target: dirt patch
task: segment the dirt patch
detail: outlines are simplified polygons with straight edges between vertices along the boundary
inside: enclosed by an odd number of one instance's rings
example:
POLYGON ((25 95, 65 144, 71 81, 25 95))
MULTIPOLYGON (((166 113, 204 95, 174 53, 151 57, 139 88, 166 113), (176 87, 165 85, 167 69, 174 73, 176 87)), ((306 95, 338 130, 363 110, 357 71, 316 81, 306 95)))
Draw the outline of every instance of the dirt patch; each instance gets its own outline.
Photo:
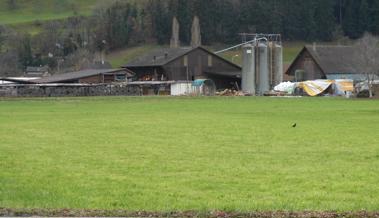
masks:
POLYGON ((18 209, 0 208, 0 216, 15 217, 15 216, 22 217, 38 216, 49 217, 139 217, 143 218, 154 217, 190 218, 194 217, 205 218, 379 218, 379 212, 368 212, 364 211, 354 212, 318 212, 314 211, 294 212, 279 211, 271 212, 253 212, 249 213, 229 212, 218 211, 208 212, 187 211, 181 212, 151 212, 143 211, 133 212, 122 210, 85 210, 73 209, 75 210, 67 209, 18 209))

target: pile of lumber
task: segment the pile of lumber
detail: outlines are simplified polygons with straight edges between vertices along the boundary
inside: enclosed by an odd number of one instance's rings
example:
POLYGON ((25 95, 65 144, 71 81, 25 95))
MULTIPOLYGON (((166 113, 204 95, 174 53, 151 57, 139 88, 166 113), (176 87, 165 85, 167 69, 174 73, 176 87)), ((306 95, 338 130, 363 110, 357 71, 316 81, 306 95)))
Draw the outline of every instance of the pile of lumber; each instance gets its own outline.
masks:
POLYGON ((219 96, 248 96, 250 95, 241 91, 238 91, 229 89, 225 89, 225 90, 220 92, 216 92, 216 95, 219 96))

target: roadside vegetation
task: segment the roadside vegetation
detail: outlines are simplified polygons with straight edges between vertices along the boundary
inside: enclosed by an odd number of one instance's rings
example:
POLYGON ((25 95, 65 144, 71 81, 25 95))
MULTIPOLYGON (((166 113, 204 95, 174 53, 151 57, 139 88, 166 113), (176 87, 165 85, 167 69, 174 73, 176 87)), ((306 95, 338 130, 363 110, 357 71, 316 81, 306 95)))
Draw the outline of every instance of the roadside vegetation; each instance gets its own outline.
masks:
POLYGON ((379 199, 377 185, 379 181, 379 144, 377 133, 379 126, 379 101, 349 100, 329 98, 305 98, 291 99, 269 98, 232 98, 117 97, 101 98, 4 99, 0 101, 0 128, 1 132, 0 155, 0 205, 4 208, 18 208, 123 209, 129 211, 182 211, 186 210, 205 211, 219 210, 230 211, 340 211, 377 211, 379 199))

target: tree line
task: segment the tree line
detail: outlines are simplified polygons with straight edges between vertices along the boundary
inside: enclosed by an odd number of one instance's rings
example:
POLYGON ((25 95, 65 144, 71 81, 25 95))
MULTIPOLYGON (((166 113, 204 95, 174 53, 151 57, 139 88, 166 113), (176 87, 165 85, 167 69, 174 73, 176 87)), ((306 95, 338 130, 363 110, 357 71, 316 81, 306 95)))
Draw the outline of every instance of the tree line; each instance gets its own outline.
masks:
MULTIPOLYGON (((52 69, 62 68, 68 70, 80 68, 83 64, 97 60, 103 53, 123 47, 146 43, 168 44, 171 36, 172 18, 176 16, 180 24, 180 40, 183 45, 189 45, 191 38, 191 26, 193 17, 198 16, 200 21, 203 44, 210 45, 216 43, 231 44, 241 42, 238 33, 244 32, 251 33, 281 33, 284 40, 329 41, 344 37, 355 39, 360 38, 366 31, 379 35, 379 1, 375 0, 205 0, 148 0, 130 1, 118 1, 106 2, 95 9, 92 15, 86 17, 76 16, 69 19, 35 23, 42 29, 36 34, 20 33, 4 26, 0 26, 0 73, 11 75, 21 72, 28 66, 48 65, 52 69)), ((14 11, 17 6, 17 0, 9 0, 9 9, 14 11)), ((59 5, 59 0, 54 2, 59 5)))
POLYGON ((328 41, 345 36, 354 39, 360 38, 366 32, 370 32, 374 34, 379 34, 379 1, 375 0, 209 0, 205 1, 201 0, 150 0, 149 7, 153 18, 156 36, 161 43, 166 43, 170 33, 170 18, 176 15, 181 25, 181 39, 184 43, 188 43, 190 34, 189 31, 192 17, 197 14, 200 19, 204 43, 209 44, 213 42, 228 43, 232 43, 239 39, 237 34, 242 32, 255 33, 278 33, 282 34, 285 40, 328 41))

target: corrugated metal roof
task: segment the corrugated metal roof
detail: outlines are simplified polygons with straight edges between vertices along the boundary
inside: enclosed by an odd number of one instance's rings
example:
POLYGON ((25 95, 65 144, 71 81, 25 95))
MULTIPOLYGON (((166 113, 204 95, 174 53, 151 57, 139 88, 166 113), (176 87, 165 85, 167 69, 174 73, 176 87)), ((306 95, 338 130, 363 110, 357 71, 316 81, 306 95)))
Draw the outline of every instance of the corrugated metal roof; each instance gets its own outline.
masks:
POLYGON ((41 83, 39 84, 46 83, 60 83, 69 81, 76 80, 83 78, 97 75, 101 74, 105 74, 123 72, 129 75, 131 75, 132 74, 125 69, 88 69, 90 70, 85 70, 61 74, 57 74, 52 76, 40 79, 35 80, 31 80, 28 82, 37 83, 35 84, 41 83))
POLYGON ((360 73, 361 71, 359 68, 359 63, 356 63, 356 59, 354 57, 356 52, 354 48, 350 46, 315 46, 317 47, 310 46, 306 46, 306 48, 309 52, 316 60, 320 67, 321 67, 325 74, 352 73, 360 73))

